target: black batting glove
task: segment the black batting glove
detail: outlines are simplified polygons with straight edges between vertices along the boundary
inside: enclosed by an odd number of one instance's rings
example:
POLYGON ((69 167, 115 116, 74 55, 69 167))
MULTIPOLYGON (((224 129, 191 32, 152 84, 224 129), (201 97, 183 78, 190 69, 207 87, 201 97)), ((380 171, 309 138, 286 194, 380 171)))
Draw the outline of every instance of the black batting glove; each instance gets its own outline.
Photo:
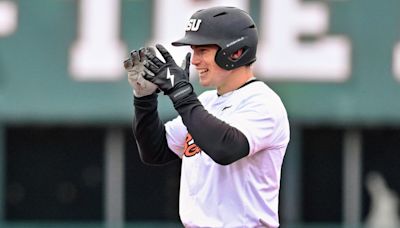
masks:
POLYGON ((191 54, 189 53, 187 54, 182 67, 178 66, 168 51, 161 45, 157 43, 156 47, 162 56, 164 58, 165 62, 161 60, 154 54, 150 52, 145 52, 146 59, 144 63, 144 66, 149 72, 142 77, 157 85, 165 94, 169 96, 173 103, 176 104, 183 100, 188 96, 193 93, 193 88, 189 81, 189 71, 191 54))

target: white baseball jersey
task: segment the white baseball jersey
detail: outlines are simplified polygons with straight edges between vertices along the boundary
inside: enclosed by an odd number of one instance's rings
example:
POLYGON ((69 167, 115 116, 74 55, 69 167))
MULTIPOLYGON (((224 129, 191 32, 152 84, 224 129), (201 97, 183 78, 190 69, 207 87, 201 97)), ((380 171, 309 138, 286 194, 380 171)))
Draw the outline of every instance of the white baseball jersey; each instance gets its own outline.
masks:
POLYGON ((180 117, 166 123, 167 142, 170 149, 182 158, 179 211, 181 221, 185 227, 279 227, 278 209, 281 169, 282 163, 289 140, 289 124, 286 111, 278 95, 263 82, 257 81, 218 97, 216 90, 206 91, 199 96, 199 100, 208 112, 241 131, 246 137, 249 143, 250 149, 249 155, 231 164, 224 166, 216 163, 196 145, 187 130, 180 117))

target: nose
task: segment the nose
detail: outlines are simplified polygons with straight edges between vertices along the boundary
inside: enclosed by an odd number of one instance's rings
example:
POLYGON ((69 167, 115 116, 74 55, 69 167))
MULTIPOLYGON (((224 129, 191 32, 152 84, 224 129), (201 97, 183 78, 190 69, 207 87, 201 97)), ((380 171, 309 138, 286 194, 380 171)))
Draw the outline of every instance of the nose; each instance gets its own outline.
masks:
POLYGON ((191 61, 192 65, 196 66, 200 64, 201 59, 199 55, 196 51, 193 51, 192 57, 191 61))

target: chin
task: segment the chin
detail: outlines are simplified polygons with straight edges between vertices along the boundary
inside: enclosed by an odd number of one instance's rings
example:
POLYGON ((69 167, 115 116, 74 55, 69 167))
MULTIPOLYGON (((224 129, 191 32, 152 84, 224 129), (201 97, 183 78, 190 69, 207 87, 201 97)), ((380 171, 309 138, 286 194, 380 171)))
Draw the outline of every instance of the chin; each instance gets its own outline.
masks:
POLYGON ((200 79, 199 84, 204 87, 208 87, 209 85, 209 83, 205 81, 201 80, 200 79))

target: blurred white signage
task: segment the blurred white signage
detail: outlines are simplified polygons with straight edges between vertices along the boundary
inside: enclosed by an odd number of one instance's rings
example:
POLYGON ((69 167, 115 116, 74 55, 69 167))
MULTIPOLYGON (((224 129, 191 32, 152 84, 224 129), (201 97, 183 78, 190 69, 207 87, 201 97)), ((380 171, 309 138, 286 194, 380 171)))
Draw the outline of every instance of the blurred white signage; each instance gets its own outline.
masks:
POLYGON ((0 37, 4 37, 10 35, 15 32, 17 27, 18 11, 16 3, 12 1, 0 1, 0 37))
POLYGON ((312 1, 305 2, 302 0, 274 0, 270 1, 261 1, 261 11, 262 9, 260 24, 260 41, 256 65, 257 74, 267 79, 303 81, 332 81, 336 82, 344 81, 350 76, 351 66, 351 45, 349 40, 344 36, 335 36, 327 34, 329 29, 329 9, 325 3, 312 1), (315 37, 315 39, 306 42, 300 40, 300 37, 305 35, 315 37))
MULTIPOLYGON (((329 34, 329 6, 322 1, 284 0, 270 0, 268 1, 260 1, 260 9, 258 25, 260 35, 257 61, 254 66, 257 76, 267 80, 294 81, 316 81, 339 82, 346 81, 351 74, 351 41, 344 35, 335 35, 329 34), (301 39, 303 37, 312 38, 305 41, 301 39)), ((69 63, 69 70, 74 79, 86 81, 114 81, 122 79, 124 73, 122 62, 129 51, 123 41, 120 39, 121 0, 79 0, 77 34, 76 40, 71 44, 69 63)), ((164 44, 178 62, 182 60, 189 48, 174 48, 169 44, 183 36, 187 22, 192 14, 199 9, 217 5, 234 6, 249 11, 250 0, 153 0, 153 22, 152 35, 147 45, 158 43, 164 44)), ((17 31, 18 24, 18 1, 0 0, 0 37, 9 36, 17 31)), ((400 82, 400 42, 393 49, 393 73, 400 82)))
POLYGON ((394 50, 393 59, 393 68, 394 74, 398 81, 400 81, 400 42, 395 46, 394 50))
POLYGON ((124 72, 122 65, 122 61, 126 58, 126 47, 120 38, 120 0, 79 0, 78 31, 78 35, 77 40, 73 43, 70 54, 70 58, 69 69, 73 77, 78 80, 89 81, 97 81, 101 80, 110 81, 120 80, 124 72))

